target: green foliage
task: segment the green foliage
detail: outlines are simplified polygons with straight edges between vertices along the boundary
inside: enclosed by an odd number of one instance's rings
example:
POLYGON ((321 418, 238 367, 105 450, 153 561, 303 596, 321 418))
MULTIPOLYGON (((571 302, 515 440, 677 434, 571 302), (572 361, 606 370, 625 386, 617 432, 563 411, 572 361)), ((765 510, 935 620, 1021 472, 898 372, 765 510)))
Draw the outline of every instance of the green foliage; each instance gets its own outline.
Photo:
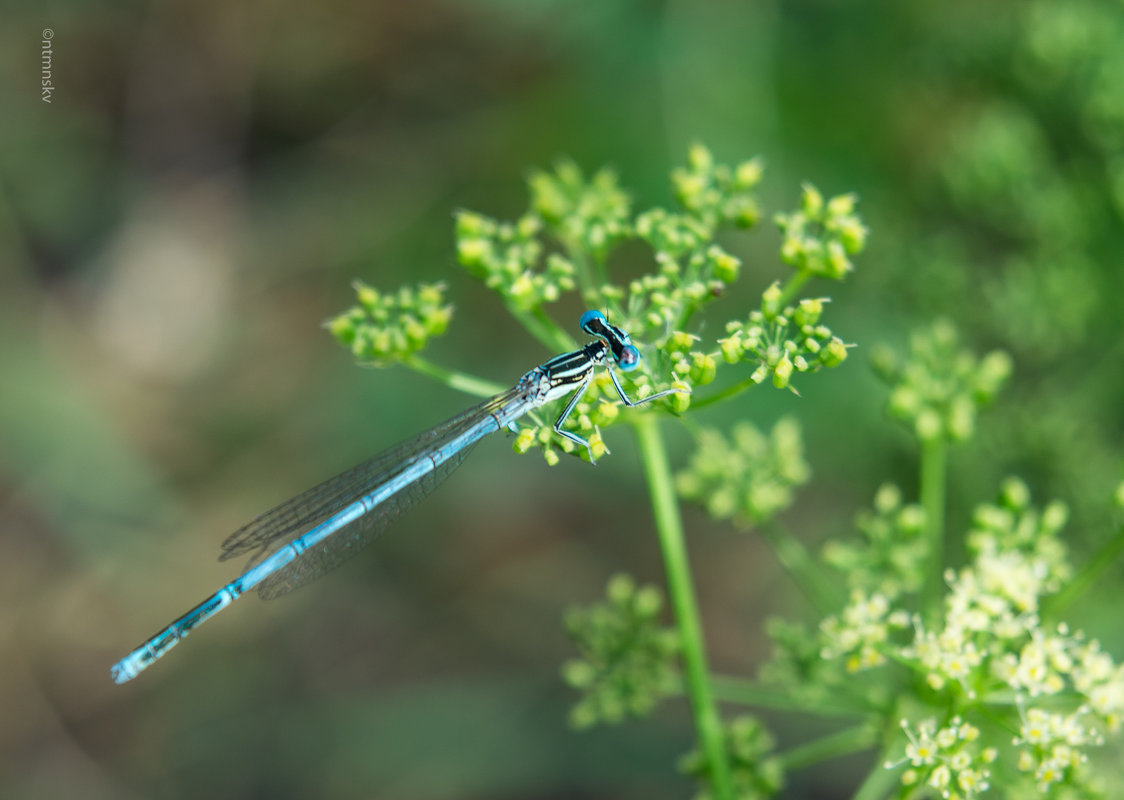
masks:
POLYGON ((572 607, 566 612, 565 625, 582 658, 566 662, 562 671, 565 681, 584 695, 571 711, 571 723, 577 728, 587 728, 599 723, 619 723, 628 716, 646 716, 658 702, 678 690, 680 681, 673 663, 681 647, 677 629, 661 627, 662 593, 653 585, 637 587, 630 576, 618 574, 609 581, 606 602, 584 608, 572 607))

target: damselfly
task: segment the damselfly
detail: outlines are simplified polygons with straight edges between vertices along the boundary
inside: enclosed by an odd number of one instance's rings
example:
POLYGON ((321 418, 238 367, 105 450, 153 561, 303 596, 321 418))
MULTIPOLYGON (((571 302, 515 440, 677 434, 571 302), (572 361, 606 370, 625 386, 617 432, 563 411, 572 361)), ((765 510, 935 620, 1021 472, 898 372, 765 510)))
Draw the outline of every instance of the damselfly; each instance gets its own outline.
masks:
POLYGON ((172 648, 194 628, 252 588, 264 599, 275 598, 316 578, 348 559, 446 478, 483 436, 511 427, 524 414, 570 394, 570 398, 552 427, 557 433, 594 454, 587 440, 562 427, 591 383, 596 368, 604 365, 623 404, 632 407, 687 389, 674 387, 633 402, 625 393, 611 365, 628 372, 639 366, 640 354, 625 331, 609 323, 601 312, 590 310, 582 315, 579 326, 596 340, 578 350, 558 356, 527 372, 513 388, 295 497, 260 516, 230 535, 222 545, 221 560, 252 553, 244 573, 144 642, 112 667, 111 675, 118 684, 130 680, 172 648))

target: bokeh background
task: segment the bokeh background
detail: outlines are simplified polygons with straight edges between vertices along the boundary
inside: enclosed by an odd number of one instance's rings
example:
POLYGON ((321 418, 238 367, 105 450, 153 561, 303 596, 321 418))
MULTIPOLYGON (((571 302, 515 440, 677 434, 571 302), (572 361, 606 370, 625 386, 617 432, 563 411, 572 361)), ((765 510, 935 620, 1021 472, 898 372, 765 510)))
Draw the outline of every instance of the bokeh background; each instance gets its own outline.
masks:
MULTIPOLYGON (((516 2, 72 2, 7 4, 0 33, 0 789, 2 797, 675 798, 693 791, 673 765, 694 739, 683 702, 670 702, 649 720, 577 735, 564 722, 572 698, 557 674, 570 649, 559 620, 565 605, 595 600, 615 570, 658 582, 662 574, 637 464, 623 428, 598 469, 568 459, 553 469, 495 436, 429 501, 356 560, 316 585, 272 603, 243 599, 136 682, 114 687, 108 665, 235 574, 213 560, 222 537, 255 514, 472 402, 405 370, 359 370, 322 330, 321 321, 350 305, 354 277, 381 287, 444 280, 457 307, 452 334, 432 344, 431 359, 506 383, 547 357, 454 262, 451 214, 460 207, 509 218, 525 207, 524 175, 566 153, 588 168, 613 164, 641 206, 669 203, 666 175, 696 139, 727 161, 765 156, 764 203, 771 211, 795 207, 803 179, 831 194, 856 190, 873 236, 848 284, 832 287, 831 326, 859 347, 844 367, 806 381, 800 398, 762 388, 703 418, 709 425, 798 414, 815 476, 786 520, 810 546, 843 533, 883 480, 916 485, 911 440, 882 417, 884 394, 867 367, 872 344, 903 345, 911 327, 948 315, 975 349, 1007 348, 1017 364, 1013 383, 951 460, 950 527, 962 530, 973 505, 993 498, 1002 475, 1022 474, 1041 502, 1058 496, 1073 508, 1068 541, 1080 560, 1113 530, 1107 497, 1120 478, 1124 368, 1124 150, 1124 9, 1118 3, 978 0, 604 3, 516 2), (52 103, 40 100, 41 29, 52 28, 52 103)), ((715 670, 751 676, 769 653, 762 620, 807 611, 762 542, 688 510, 689 542, 715 670)), ((727 243, 746 260, 741 290, 722 300, 710 320, 738 317, 783 269, 774 256, 778 237, 767 225, 727 243)), ((1120 569, 1072 617, 1119 657, 1120 569)), ((871 758, 831 764, 794 780, 787 797, 845 797, 871 758)), ((810 720, 769 715, 784 750, 823 730, 810 720)), ((570 298, 556 312, 567 323, 583 310, 570 298)), ((671 435, 680 462, 691 444, 680 431, 671 435)))

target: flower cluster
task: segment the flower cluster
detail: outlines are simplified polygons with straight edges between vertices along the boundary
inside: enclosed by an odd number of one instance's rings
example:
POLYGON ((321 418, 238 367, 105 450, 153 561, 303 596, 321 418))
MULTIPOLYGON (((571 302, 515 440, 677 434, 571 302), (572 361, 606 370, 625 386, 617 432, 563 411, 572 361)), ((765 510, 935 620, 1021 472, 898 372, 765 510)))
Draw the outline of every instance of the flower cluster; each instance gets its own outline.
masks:
POLYGON ((986 791, 989 786, 990 771, 988 766, 998 758, 998 750, 993 747, 983 747, 979 744, 980 730, 957 716, 952 718, 944 727, 938 728, 935 720, 927 719, 917 724, 916 729, 903 719, 901 724, 908 741, 905 758, 900 761, 884 764, 889 770, 908 762, 909 766, 901 776, 901 783, 907 787, 926 785, 936 790, 945 798, 972 798, 986 791))
MULTIPOLYGON (((742 262, 717 244, 708 244, 709 238, 692 243, 694 249, 681 256, 657 248, 654 255, 657 271, 629 282, 625 313, 633 328, 655 339, 664 335, 669 329, 681 326, 706 303, 722 295, 728 285, 737 280, 742 262)), ((642 235, 653 218, 668 214, 660 208, 640 216, 636 228, 642 235)), ((601 296, 617 302, 625 297, 624 289, 607 284, 601 288, 601 296)))
POLYGON ((841 659, 848 673, 854 673, 880 666, 887 661, 885 654, 892 630, 901 630, 909 625, 910 619, 907 611, 893 609, 886 595, 879 593, 867 594, 855 588, 848 603, 840 614, 826 617, 821 623, 820 628, 823 644, 820 655, 825 659, 841 659))
POLYGON ((800 272, 840 281, 853 267, 850 257, 861 251, 865 245, 867 230, 855 212, 856 197, 850 194, 836 196, 825 202, 821 193, 812 184, 804 184, 800 210, 794 212, 777 214, 775 220, 783 235, 781 258, 800 272))
POLYGON ((572 710, 571 723, 584 729, 600 722, 611 723, 621 722, 627 715, 643 715, 650 711, 659 700, 675 692, 680 684, 674 662, 681 646, 676 629, 661 627, 659 619, 663 603, 660 591, 654 586, 637 586, 630 576, 619 574, 609 579, 607 601, 587 608, 571 608, 566 615, 566 626, 582 657, 569 661, 563 666, 563 677, 568 684, 583 692, 583 697, 572 710))
MULTIPOLYGON (((1030 506, 1030 490, 1019 478, 1007 478, 1001 488, 999 503, 978 505, 973 515, 973 523, 967 537, 970 550, 975 553, 980 561, 1002 559, 1008 554, 1015 553, 1029 560, 1037 573, 1042 575, 1041 590, 1050 593, 1056 592, 1071 573, 1065 546, 1059 535, 1068 518, 1068 511, 1064 503, 1055 500, 1040 511, 1030 506)), ((1027 608, 1032 605, 1031 591, 1038 589, 1037 585, 1025 585, 1020 605, 1027 608)))
POLYGON ((763 292, 761 308, 750 313, 747 321, 729 322, 726 327, 727 337, 718 341, 722 358, 729 364, 748 362, 758 365, 751 376, 753 382, 760 383, 770 376, 776 388, 788 388, 796 392, 790 381, 795 373, 816 372, 820 367, 837 367, 847 356, 847 345, 820 321, 825 303, 824 299, 804 299, 794 306, 781 306, 782 293, 778 283, 763 292))
POLYGON ((712 232, 719 223, 728 222, 742 228, 752 227, 760 217, 760 211, 755 197, 752 192, 760 182, 764 167, 760 159, 750 159, 733 168, 716 163, 710 151, 700 143, 689 148, 686 166, 672 171, 672 182, 677 200, 690 216, 712 232))
POLYGON ((916 332, 912 337, 909 356, 902 360, 886 349, 875 351, 874 369, 891 388, 888 410, 891 416, 910 425, 922 442, 944 438, 954 441, 963 441, 973 433, 977 409, 994 398, 1012 371, 1011 357, 1001 351, 993 351, 978 360, 970 351, 960 348, 956 331, 948 321, 937 321, 929 330, 916 332))
POLYGON ((918 619, 914 643, 901 654, 919 665, 932 689, 939 690, 954 681, 969 698, 984 697, 993 690, 1008 689, 1033 697, 1043 693, 1054 694, 1065 684, 1061 661, 1052 659, 1047 653, 1073 647, 1066 637, 1046 636, 1041 630, 1038 612, 1041 597, 1056 591, 1069 571, 1064 546, 1057 536, 1065 519, 1064 507, 1054 503, 1041 513, 1030 507, 1028 490, 1020 481, 1008 480, 996 505, 981 505, 974 514, 975 525, 967 543, 974 557, 971 565, 946 575, 949 587, 942 628, 928 631, 918 619))
POLYGON ((456 216, 457 258, 473 275, 481 279, 487 287, 499 293, 517 310, 528 311, 557 300, 563 292, 575 288, 574 265, 560 253, 550 253, 543 264, 543 247, 539 237, 542 225, 541 219, 533 214, 526 214, 514 223, 502 223, 479 214, 463 211, 456 216))
POLYGON ((543 220, 551 231, 569 250, 587 253, 596 261, 603 262, 611 248, 631 234, 631 202, 628 194, 620 188, 615 172, 607 168, 601 169, 587 180, 578 165, 569 160, 561 160, 553 172, 536 171, 531 174, 528 183, 531 194, 531 208, 534 214, 543 220))
POLYGON ((864 540, 860 542, 833 540, 826 543, 822 553, 824 561, 839 570, 852 588, 872 591, 893 600, 905 593, 917 591, 921 588, 927 543, 923 536, 925 517, 923 509, 919 504, 904 504, 900 488, 886 483, 875 494, 873 511, 864 511, 857 516, 855 523, 864 540))
POLYGON ((712 429, 702 429, 697 436, 698 446, 687 468, 676 476, 678 491, 686 498, 703 502, 711 515, 717 518, 736 517, 742 521, 756 524, 767 521, 792 503, 794 487, 807 482, 811 472, 804 458, 799 424, 792 418, 782 418, 767 435, 747 421, 738 421, 728 436, 712 429))
POLYGON ((452 315, 452 306, 445 303, 443 284, 421 284, 416 287, 404 287, 393 293, 382 293, 358 280, 355 284, 358 304, 327 322, 326 327, 339 342, 349 348, 358 361, 382 365, 403 360, 425 347, 429 339, 445 332, 452 315))
POLYGON ((1021 712, 1021 724, 1014 744, 1019 747, 1018 767, 1021 771, 1032 774, 1039 793, 1048 793, 1054 785, 1080 782, 1083 776, 1078 775, 1082 766, 1087 760, 1087 754, 1080 748, 1103 745, 1103 735, 1095 726, 1086 724, 1085 720, 1089 715, 1088 708, 1080 707, 1072 713, 1054 713, 1041 708, 1031 708, 1021 712))
MULTIPOLYGON (((763 725, 753 716, 741 715, 723 724, 734 797, 738 800, 762 800, 775 796, 784 785, 784 766, 782 760, 773 754, 776 742, 763 725)), ((711 787, 711 767, 705 755, 696 748, 680 760, 680 771, 693 777, 700 783, 700 789, 693 800, 715 800, 711 787)))

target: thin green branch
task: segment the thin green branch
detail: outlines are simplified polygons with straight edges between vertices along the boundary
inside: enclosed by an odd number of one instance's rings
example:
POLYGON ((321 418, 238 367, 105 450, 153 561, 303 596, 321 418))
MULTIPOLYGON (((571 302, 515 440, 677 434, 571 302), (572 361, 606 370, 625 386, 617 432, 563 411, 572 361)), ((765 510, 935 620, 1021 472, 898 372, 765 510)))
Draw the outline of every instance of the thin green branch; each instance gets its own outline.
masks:
POLYGON ((1121 556, 1124 552, 1124 525, 1096 553, 1076 576, 1067 582, 1063 589, 1044 603, 1043 614, 1046 618, 1054 619, 1078 598, 1086 594, 1097 580, 1112 566, 1118 563, 1121 556))
POLYGON ((778 308, 783 308, 794 300, 796 296, 810 278, 812 274, 805 270, 800 270, 795 273, 782 288, 780 297, 777 303, 778 308))
POLYGON ((840 606, 841 599, 833 589, 833 582, 827 579, 823 571, 810 555, 802 543, 775 521, 770 521, 757 528, 771 546, 778 560, 820 614, 825 615, 840 606))
POLYGON ((651 495, 653 512, 668 582, 669 592, 681 639, 687 692, 689 696, 702 751, 708 760, 715 797, 721 800, 733 800, 733 791, 722 726, 711 687, 700 619, 696 603, 678 504, 666 453, 656 418, 652 415, 638 415, 632 420, 651 495))
POLYGON ((922 613, 927 622, 931 622, 938 617, 940 600, 943 595, 944 576, 944 522, 946 479, 946 452, 947 444, 943 436, 924 437, 921 441, 920 488, 920 501, 925 513, 927 549, 926 557, 928 562, 925 574, 922 602, 922 613))
POLYGON ((512 315, 522 325, 541 343, 550 351, 557 353, 573 350, 575 346, 574 340, 559 327, 540 307, 531 312, 516 307, 512 303, 508 303, 507 308, 512 315))
POLYGON ((699 409, 730 398, 753 386, 759 385, 750 377, 747 378, 722 390, 713 394, 696 400, 693 395, 691 403, 691 409, 699 409))
POLYGON ((865 723, 823 737, 819 739, 794 748, 781 755, 786 771, 792 771, 814 765, 831 759, 872 748, 877 742, 877 729, 871 724, 865 723))
MULTIPOLYGON (((888 769, 884 765, 887 760, 887 755, 884 750, 879 756, 862 784, 852 797, 852 800, 883 800, 891 795, 894 788, 900 781, 900 774, 898 770, 888 769)), ((921 786, 922 792, 926 788, 921 786)))
POLYGON ((480 397, 490 397, 505 391, 508 387, 462 372, 440 367, 416 355, 411 355, 402 360, 403 365, 430 377, 454 389, 480 397))
POLYGON ((876 710, 860 702, 847 702, 847 698, 837 695, 828 700, 819 697, 804 699, 778 687, 766 685, 746 679, 731 676, 711 675, 711 686, 716 700, 754 707, 813 714, 819 716, 870 716, 876 714, 876 710))

